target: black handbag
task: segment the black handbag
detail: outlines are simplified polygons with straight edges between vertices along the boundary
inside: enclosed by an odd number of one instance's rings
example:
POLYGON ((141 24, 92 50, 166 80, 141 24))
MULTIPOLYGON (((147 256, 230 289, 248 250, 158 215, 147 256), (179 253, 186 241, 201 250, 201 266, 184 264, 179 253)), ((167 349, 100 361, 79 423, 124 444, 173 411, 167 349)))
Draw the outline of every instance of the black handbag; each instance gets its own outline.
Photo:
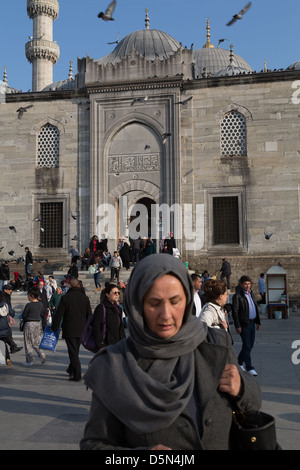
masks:
POLYGON ((276 437, 275 421, 274 417, 266 413, 259 411, 251 411, 243 412, 239 410, 233 410, 233 414, 230 439, 230 446, 231 450, 280 450, 280 447, 277 442, 276 437))

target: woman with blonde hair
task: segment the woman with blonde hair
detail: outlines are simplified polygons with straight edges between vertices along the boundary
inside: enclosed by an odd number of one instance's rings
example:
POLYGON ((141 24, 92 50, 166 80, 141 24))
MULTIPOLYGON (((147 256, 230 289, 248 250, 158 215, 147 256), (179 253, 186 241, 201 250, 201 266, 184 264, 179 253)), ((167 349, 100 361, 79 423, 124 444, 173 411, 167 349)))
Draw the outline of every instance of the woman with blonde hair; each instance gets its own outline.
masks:
POLYGON ((205 297, 207 300, 201 311, 199 316, 200 320, 206 323, 209 327, 213 327, 228 330, 228 324, 226 318, 227 313, 224 307, 227 302, 227 286, 225 282, 221 280, 210 279, 203 284, 202 289, 204 291, 205 297))

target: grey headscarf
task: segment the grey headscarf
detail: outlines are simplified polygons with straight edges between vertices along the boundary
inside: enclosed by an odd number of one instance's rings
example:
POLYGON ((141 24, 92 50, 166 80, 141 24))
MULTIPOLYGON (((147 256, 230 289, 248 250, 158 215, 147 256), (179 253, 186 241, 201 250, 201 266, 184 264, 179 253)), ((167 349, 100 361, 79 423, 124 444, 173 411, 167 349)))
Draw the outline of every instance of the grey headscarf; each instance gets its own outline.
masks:
POLYGON ((171 425, 186 407, 193 394, 195 374, 194 357, 194 352, 198 345, 205 339, 207 332, 206 325, 192 314, 194 292, 191 278, 186 267, 183 262, 168 254, 153 254, 138 262, 132 273, 125 292, 125 311, 128 317, 129 340, 124 340, 100 352, 92 361, 85 377, 85 384, 92 389, 103 403, 118 419, 135 432, 140 433, 153 432, 171 425), (170 338, 164 339, 159 337, 149 330, 143 321, 143 298, 155 280, 166 274, 174 274, 180 281, 185 291, 187 299, 183 323, 177 334, 170 338), (130 346, 131 341, 135 350, 134 352, 130 346))

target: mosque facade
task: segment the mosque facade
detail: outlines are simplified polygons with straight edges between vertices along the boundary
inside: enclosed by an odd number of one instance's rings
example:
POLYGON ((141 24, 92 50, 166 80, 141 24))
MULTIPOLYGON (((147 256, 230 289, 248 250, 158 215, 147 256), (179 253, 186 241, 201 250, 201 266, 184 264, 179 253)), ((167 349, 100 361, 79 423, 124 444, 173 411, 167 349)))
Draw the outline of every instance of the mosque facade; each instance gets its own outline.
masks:
POLYGON ((6 72, 0 86, 1 143, 0 150, 1 174, 1 233, 3 258, 12 249, 23 255, 21 245, 28 246, 36 256, 52 259, 69 259, 69 246, 73 245, 83 252, 93 234, 109 239, 110 249, 114 250, 120 237, 150 236, 158 241, 173 232, 182 258, 195 267, 205 268, 210 265, 220 269, 220 259, 226 256, 237 274, 265 272, 268 267, 279 262, 289 270, 290 290, 296 292, 300 242, 300 178, 299 153, 300 113, 298 93, 299 66, 297 62, 286 69, 253 71, 250 65, 230 47, 226 50, 222 44, 213 45, 210 40, 210 26, 207 22, 207 40, 201 49, 187 48, 165 32, 151 28, 147 12, 144 29, 136 31, 121 39, 111 53, 101 58, 84 57, 78 60, 75 78, 70 64, 69 78, 53 83, 53 66, 59 58, 59 47, 53 39, 53 23, 58 15, 59 5, 57 0, 27 0, 27 12, 33 23, 33 36, 26 45, 26 56, 32 65, 32 91, 24 93, 8 86, 6 72), (16 232, 8 228, 15 225, 16 232), (268 240, 265 233, 272 234, 268 240))

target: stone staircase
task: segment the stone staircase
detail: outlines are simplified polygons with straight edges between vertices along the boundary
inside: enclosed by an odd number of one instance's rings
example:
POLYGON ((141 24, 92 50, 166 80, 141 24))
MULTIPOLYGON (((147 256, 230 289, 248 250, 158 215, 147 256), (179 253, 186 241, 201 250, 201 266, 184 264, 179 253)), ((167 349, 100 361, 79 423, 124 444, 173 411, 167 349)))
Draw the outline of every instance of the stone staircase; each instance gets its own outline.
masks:
MULTIPOLYGON (((79 275, 78 277, 82 282, 86 292, 90 300, 92 311, 96 308, 100 301, 100 291, 95 292, 95 288, 94 279, 93 275, 86 271, 79 270, 79 275)), ((12 306, 16 312, 16 319, 18 319, 18 315, 22 313, 25 306, 28 301, 27 292, 21 291, 13 291, 11 298, 12 302, 12 306)), ((46 274, 45 277, 46 281, 51 274, 56 281, 58 286, 59 286, 62 280, 65 280, 65 276, 68 272, 69 266, 65 266, 59 270, 55 270, 51 273, 46 274)), ((105 283, 110 281, 110 269, 106 268, 104 272, 101 274, 100 281, 102 287, 104 287, 105 283)), ((126 284, 132 270, 132 266, 130 270, 126 270, 125 268, 121 268, 119 280, 123 280, 126 284)))

